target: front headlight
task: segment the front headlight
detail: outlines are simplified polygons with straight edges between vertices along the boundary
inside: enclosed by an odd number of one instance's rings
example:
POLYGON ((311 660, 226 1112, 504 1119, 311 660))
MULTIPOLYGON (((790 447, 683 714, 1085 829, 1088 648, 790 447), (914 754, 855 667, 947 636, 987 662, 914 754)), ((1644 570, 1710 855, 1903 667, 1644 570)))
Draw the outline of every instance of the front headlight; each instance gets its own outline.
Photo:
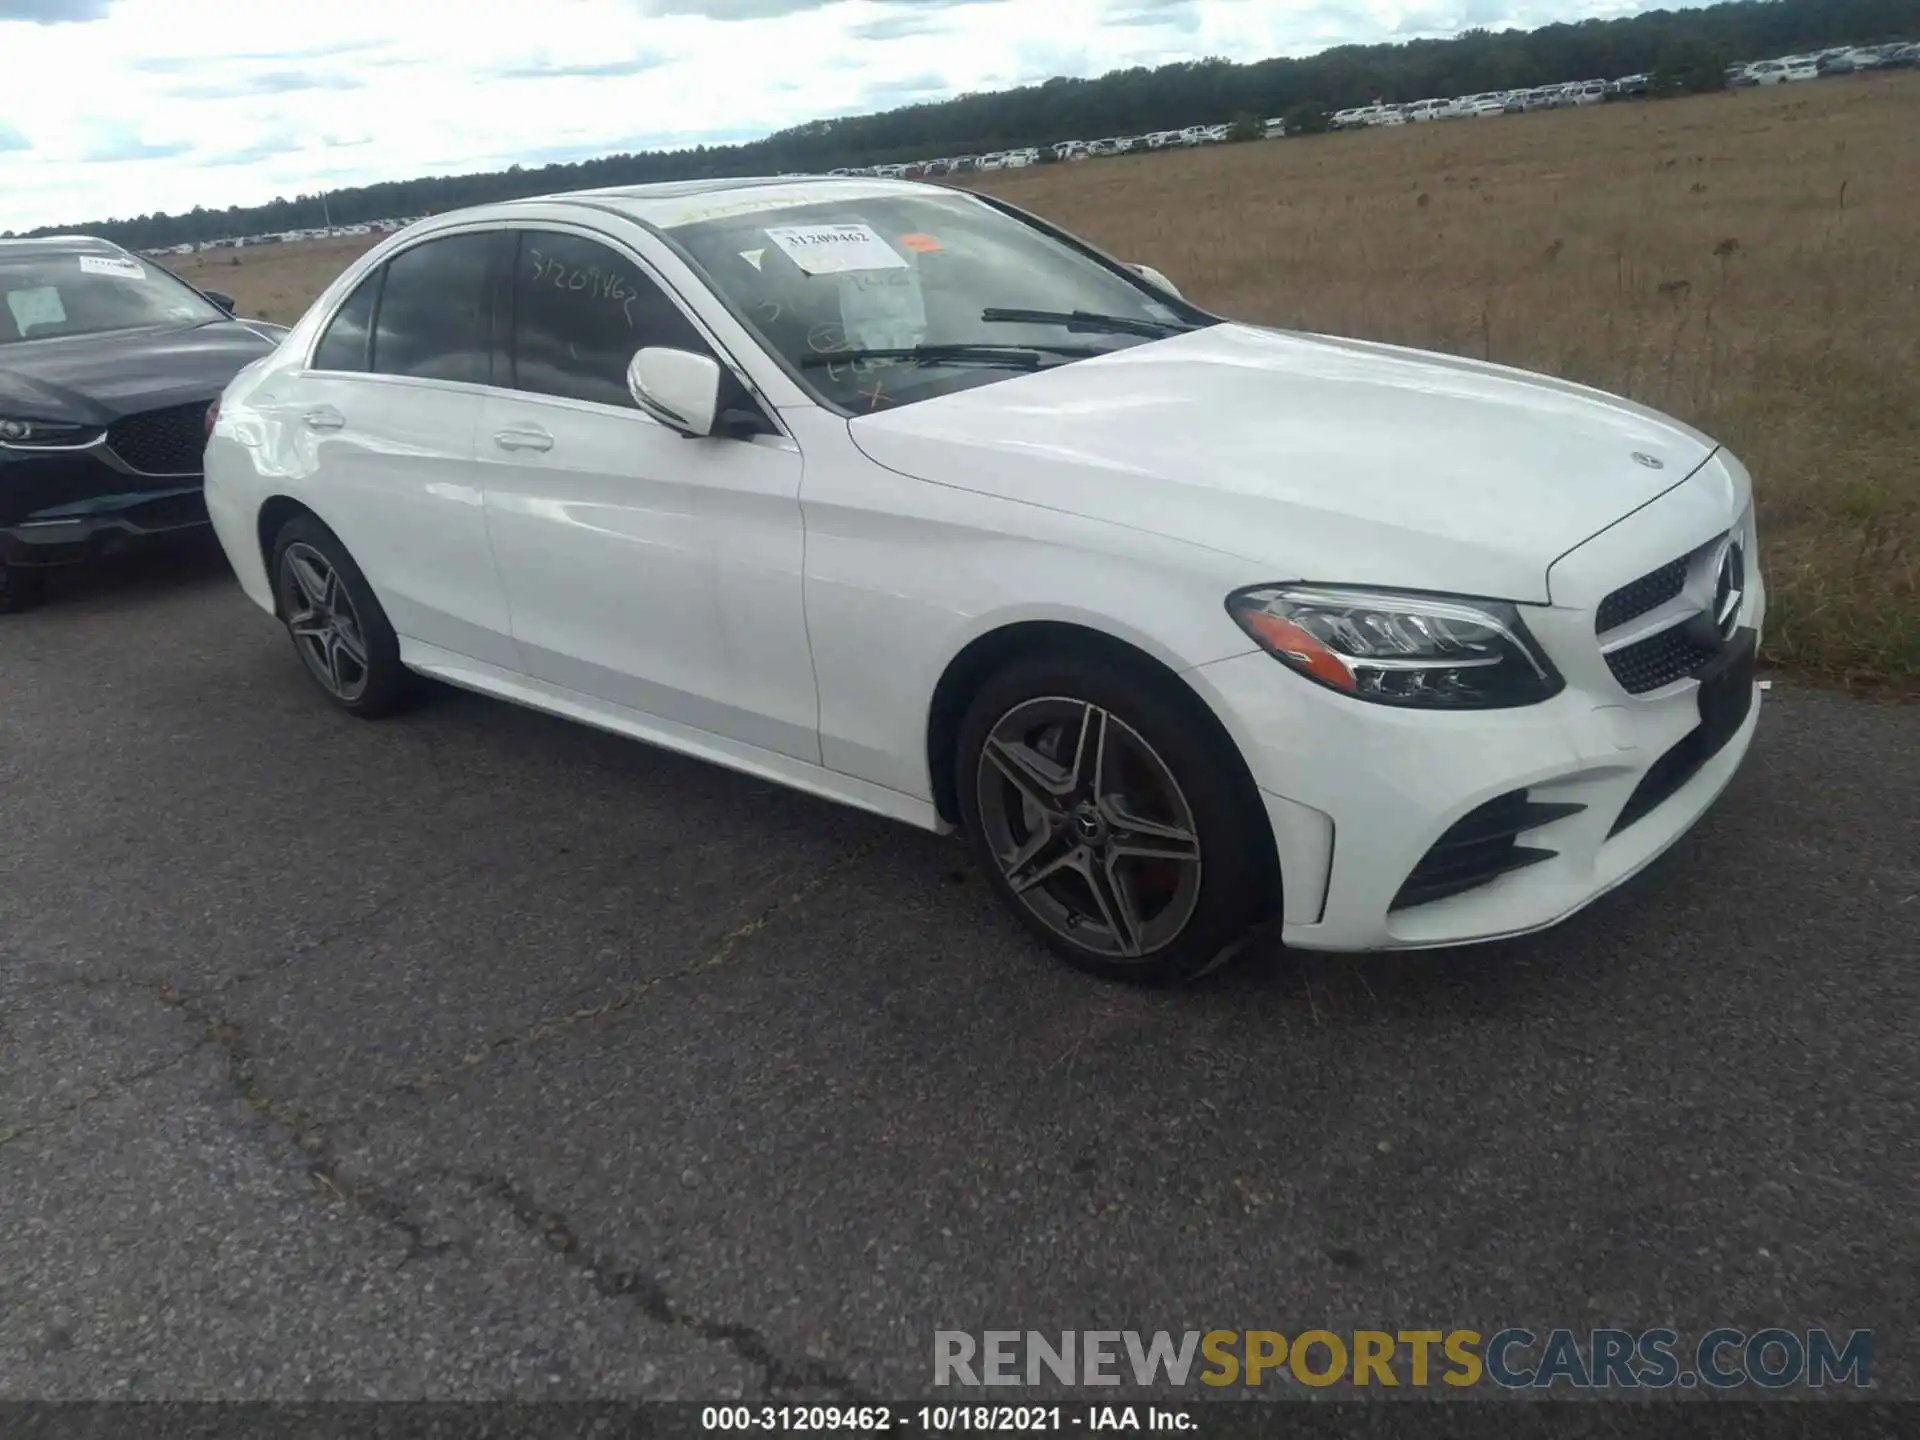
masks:
POLYGON ((1365 701, 1413 708, 1470 709, 1521 706, 1545 700, 1563 688, 1563 680, 1529 636, 1517 607, 1508 602, 1306 585, 1268 585, 1239 590, 1227 598, 1228 612, 1253 640, 1292 669, 1328 687, 1365 701))
POLYGON ((69 444, 78 442, 90 432, 88 426, 0 417, 0 443, 20 446, 69 444))

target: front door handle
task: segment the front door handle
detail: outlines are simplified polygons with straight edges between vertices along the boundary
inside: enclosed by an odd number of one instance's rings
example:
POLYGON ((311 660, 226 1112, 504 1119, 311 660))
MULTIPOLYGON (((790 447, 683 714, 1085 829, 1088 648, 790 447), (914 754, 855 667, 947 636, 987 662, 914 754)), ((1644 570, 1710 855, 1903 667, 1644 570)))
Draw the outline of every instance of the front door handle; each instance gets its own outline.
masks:
POLYGON ((320 406, 306 412, 303 419, 307 428, 317 431, 337 430, 343 428, 346 422, 343 414, 331 406, 320 406))
POLYGON ((499 448, 509 451, 527 450, 544 452, 552 449, 554 442, 552 435, 539 426, 512 427, 496 432, 494 439, 499 448))

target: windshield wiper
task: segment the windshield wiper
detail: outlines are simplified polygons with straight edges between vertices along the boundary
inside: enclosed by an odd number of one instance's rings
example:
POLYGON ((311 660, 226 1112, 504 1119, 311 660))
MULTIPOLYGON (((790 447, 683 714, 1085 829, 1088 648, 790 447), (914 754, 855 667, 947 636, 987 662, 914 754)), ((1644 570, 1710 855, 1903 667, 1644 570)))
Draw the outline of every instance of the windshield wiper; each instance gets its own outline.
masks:
POLYGON ((1013 323, 1063 326, 1070 332, 1128 334, 1157 338, 1188 332, 1196 327, 1179 322, 1109 315, 1077 310, 1068 312, 991 307, 982 312, 981 321, 989 323, 1013 323))
POLYGON ((1040 370, 1052 357, 1089 358, 1102 352, 1092 347, 1076 346, 1000 346, 981 343, 925 344, 906 348, 863 348, 805 355, 797 362, 801 368, 814 368, 874 360, 889 360, 927 364, 976 364, 1028 370, 1040 370))

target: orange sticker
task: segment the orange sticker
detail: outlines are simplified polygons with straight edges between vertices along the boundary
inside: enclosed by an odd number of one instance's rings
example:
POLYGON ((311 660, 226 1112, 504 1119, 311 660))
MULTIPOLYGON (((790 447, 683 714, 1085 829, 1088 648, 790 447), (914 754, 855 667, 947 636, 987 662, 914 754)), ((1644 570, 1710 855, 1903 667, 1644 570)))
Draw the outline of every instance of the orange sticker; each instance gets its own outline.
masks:
POLYGON ((922 233, 913 233, 901 237, 900 243, 906 248, 917 253, 928 253, 942 250, 943 246, 932 236, 922 233))

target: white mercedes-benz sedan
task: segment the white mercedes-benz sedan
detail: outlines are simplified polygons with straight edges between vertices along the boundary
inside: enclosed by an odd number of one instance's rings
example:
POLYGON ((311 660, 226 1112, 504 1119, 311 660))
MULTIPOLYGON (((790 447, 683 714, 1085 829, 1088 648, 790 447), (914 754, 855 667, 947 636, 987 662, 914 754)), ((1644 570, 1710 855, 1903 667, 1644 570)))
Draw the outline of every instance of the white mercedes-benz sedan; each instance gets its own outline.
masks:
POLYGON ((1700 818, 1743 760, 1759 717, 1753 663, 1764 610, 1748 473, 1733 455, 1685 425, 1609 394, 1488 363, 1226 321, 1182 299, 1173 284, 988 196, 900 181, 812 178, 663 185, 562 195, 447 213, 390 236, 333 282, 276 352, 236 377, 212 418, 205 472, 208 509, 245 593, 283 623, 310 675, 336 704, 365 717, 393 710, 420 674, 592 724, 937 831, 962 829, 1012 912, 1069 961, 1102 975, 1160 982, 1199 973, 1268 920, 1291 946, 1334 950, 1440 946, 1512 935, 1558 922, 1645 866, 1700 818))

